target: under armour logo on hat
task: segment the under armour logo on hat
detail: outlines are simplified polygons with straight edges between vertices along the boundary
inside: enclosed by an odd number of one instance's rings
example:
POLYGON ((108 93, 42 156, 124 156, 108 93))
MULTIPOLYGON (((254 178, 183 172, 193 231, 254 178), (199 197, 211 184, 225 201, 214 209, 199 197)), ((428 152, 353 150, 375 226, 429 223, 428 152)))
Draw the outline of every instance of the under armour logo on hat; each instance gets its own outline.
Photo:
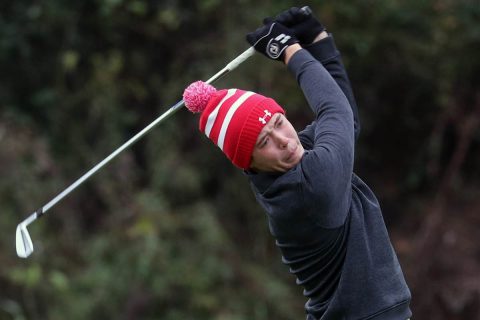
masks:
POLYGON ((259 117, 259 119, 258 119, 261 123, 265 125, 268 122, 266 121, 267 117, 271 117, 272 116, 271 112, 267 111, 269 110, 264 110, 265 114, 263 117, 259 117))

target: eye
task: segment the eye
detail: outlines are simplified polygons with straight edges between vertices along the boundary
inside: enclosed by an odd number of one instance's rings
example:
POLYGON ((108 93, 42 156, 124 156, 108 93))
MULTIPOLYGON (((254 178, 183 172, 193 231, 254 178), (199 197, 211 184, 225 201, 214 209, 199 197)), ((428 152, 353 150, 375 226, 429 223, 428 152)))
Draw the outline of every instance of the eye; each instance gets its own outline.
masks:
POLYGON ((283 123, 283 120, 281 116, 280 116, 276 119, 275 124, 275 128, 276 128, 280 127, 283 123))
POLYGON ((268 137, 266 137, 263 139, 262 140, 259 146, 261 148, 262 148, 266 145, 268 141, 268 137))

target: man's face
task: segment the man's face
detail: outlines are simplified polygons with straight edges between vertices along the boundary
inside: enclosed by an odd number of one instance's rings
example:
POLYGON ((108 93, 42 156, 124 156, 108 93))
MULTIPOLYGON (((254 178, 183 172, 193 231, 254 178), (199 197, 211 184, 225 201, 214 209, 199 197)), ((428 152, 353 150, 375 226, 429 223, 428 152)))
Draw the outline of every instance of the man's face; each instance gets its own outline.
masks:
POLYGON ((304 151, 299 139, 297 133, 291 124, 284 115, 280 113, 276 113, 263 128, 257 139, 252 155, 251 169, 261 172, 286 172, 297 164, 302 158, 304 151))

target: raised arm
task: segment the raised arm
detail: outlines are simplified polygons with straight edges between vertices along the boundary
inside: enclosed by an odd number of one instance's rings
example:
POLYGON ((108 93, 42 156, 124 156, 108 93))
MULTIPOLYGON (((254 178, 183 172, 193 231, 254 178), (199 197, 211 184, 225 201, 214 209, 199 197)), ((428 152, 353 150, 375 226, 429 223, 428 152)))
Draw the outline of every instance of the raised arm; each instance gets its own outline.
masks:
POLYGON ((304 197, 310 207, 311 214, 318 215, 319 223, 325 227, 336 227, 343 223, 348 211, 351 188, 351 176, 353 171, 354 141, 353 113, 346 96, 322 64, 317 61, 307 50, 298 50, 289 61, 288 67, 297 80, 309 104, 316 116, 315 120, 312 124, 313 142, 312 148, 304 154, 300 168, 302 178, 305 182, 304 187, 304 197))
MULTIPOLYGON (((264 20, 271 20, 282 24, 289 28, 298 39, 300 44, 311 53, 313 57, 321 63, 335 80, 349 101, 354 117, 355 139, 357 139, 360 131, 360 124, 357 106, 346 70, 341 59, 340 53, 337 49, 332 35, 327 33, 325 28, 321 22, 317 19, 309 9, 293 7, 282 12, 274 18, 264 20)), ((307 148, 311 148, 313 143, 313 126, 309 125, 306 129, 299 133, 300 138, 302 142, 307 148)))
POLYGON ((318 223, 326 227, 336 227, 342 224, 348 211, 351 188, 351 178, 353 170, 354 138, 353 112, 345 95, 336 82, 321 63, 314 58, 308 51, 300 47, 296 38, 289 29, 282 25, 274 22, 266 24, 247 35, 247 40, 258 51, 271 59, 287 62, 288 67, 295 77, 301 88, 311 109, 315 113, 313 147, 304 153, 299 164, 286 173, 295 181, 302 181, 301 185, 305 208, 311 213, 318 216, 318 223))
POLYGON ((322 64, 337 83, 347 98, 353 113, 354 117, 355 140, 357 140, 360 132, 360 122, 358 113, 358 109, 348 75, 341 58, 341 53, 337 48, 332 34, 328 34, 324 31, 318 35, 315 41, 311 44, 303 47, 310 52, 315 59, 322 63, 322 64))

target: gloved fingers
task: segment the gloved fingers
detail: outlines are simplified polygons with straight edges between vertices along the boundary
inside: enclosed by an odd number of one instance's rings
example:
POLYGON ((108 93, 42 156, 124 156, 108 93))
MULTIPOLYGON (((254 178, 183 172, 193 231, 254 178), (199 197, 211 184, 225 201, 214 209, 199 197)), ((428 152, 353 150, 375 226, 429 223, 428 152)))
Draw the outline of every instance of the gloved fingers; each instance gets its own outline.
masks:
POLYGON ((274 22, 274 18, 270 17, 267 17, 263 19, 263 24, 266 25, 271 23, 274 22))
POLYGON ((275 21, 280 23, 287 27, 290 27, 309 19, 311 14, 306 13, 301 9, 297 7, 293 7, 289 9, 282 12, 276 16, 275 21))
POLYGON ((272 27, 275 23, 272 22, 259 27, 255 31, 248 33, 247 32, 246 38, 249 43, 253 46, 255 46, 258 41, 263 38, 268 36, 270 34, 272 27))

